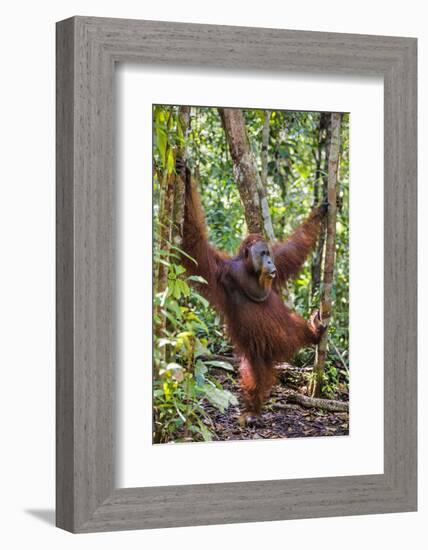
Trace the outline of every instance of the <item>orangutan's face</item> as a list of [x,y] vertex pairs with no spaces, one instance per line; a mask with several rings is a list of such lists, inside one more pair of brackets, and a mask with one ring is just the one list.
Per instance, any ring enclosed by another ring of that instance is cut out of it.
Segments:
[[250,253],[252,264],[254,270],[257,275],[269,278],[274,279],[276,275],[276,269],[271,253],[270,249],[265,241],[257,241],[252,245],[250,249]]

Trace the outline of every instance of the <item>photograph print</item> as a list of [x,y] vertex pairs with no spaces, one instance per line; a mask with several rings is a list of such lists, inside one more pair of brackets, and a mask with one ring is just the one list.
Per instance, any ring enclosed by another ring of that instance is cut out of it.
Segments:
[[153,444],[337,436],[349,436],[349,113],[341,113],[153,104]]

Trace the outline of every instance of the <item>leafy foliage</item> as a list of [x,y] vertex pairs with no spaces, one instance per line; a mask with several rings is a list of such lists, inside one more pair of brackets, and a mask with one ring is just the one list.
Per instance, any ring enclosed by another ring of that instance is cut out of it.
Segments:
[[[192,440],[194,434],[208,441],[213,437],[209,427],[210,420],[202,407],[205,399],[223,412],[230,404],[236,405],[237,401],[235,396],[220,387],[209,375],[209,369],[213,366],[228,369],[232,367],[226,363],[220,365],[215,361],[202,361],[201,355],[209,355],[208,344],[209,330],[204,320],[204,312],[208,307],[206,300],[194,290],[190,290],[188,282],[191,277],[185,277],[185,269],[180,265],[169,263],[168,288],[155,296],[155,306],[160,316],[166,319],[166,328],[162,337],[154,336],[154,353],[155,373],[154,384],[155,442],[168,441],[170,436],[174,433],[174,440]],[[161,319],[155,317],[155,323]]]

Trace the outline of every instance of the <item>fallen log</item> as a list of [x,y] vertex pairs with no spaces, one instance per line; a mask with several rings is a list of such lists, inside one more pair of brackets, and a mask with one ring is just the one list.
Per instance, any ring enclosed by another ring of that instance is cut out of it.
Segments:
[[296,392],[292,392],[287,395],[287,401],[293,403],[297,403],[304,407],[309,408],[317,408],[331,412],[349,412],[349,403],[340,401],[320,398],[311,397],[300,394]]
[[275,367],[278,372],[285,371],[289,371],[299,373],[312,372],[313,368],[313,366],[303,366],[299,367],[288,363],[280,363],[275,366]]
[[274,402],[276,403],[270,403],[268,406],[269,409],[276,410],[294,410],[299,409],[299,405],[296,403],[297,404],[287,403],[280,403]]

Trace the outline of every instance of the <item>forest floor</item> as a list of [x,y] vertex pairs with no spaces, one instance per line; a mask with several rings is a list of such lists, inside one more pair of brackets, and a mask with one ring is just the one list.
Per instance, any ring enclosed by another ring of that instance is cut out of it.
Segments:
[[[305,383],[303,370],[296,369],[286,373],[282,372],[278,378],[278,382],[274,387],[269,398],[262,411],[262,425],[255,427],[240,426],[239,419],[240,412],[238,406],[231,406],[223,413],[209,403],[203,408],[209,413],[212,423],[209,428],[215,434],[214,439],[219,441],[232,440],[267,439],[336,436],[349,435],[349,412],[329,412],[316,408],[306,408],[296,403],[291,402],[291,395],[300,392]],[[226,373],[216,368],[215,377],[221,384],[223,388],[230,391],[239,398],[239,384],[237,374]],[[349,396],[345,393],[335,396],[335,399],[347,401]]]

